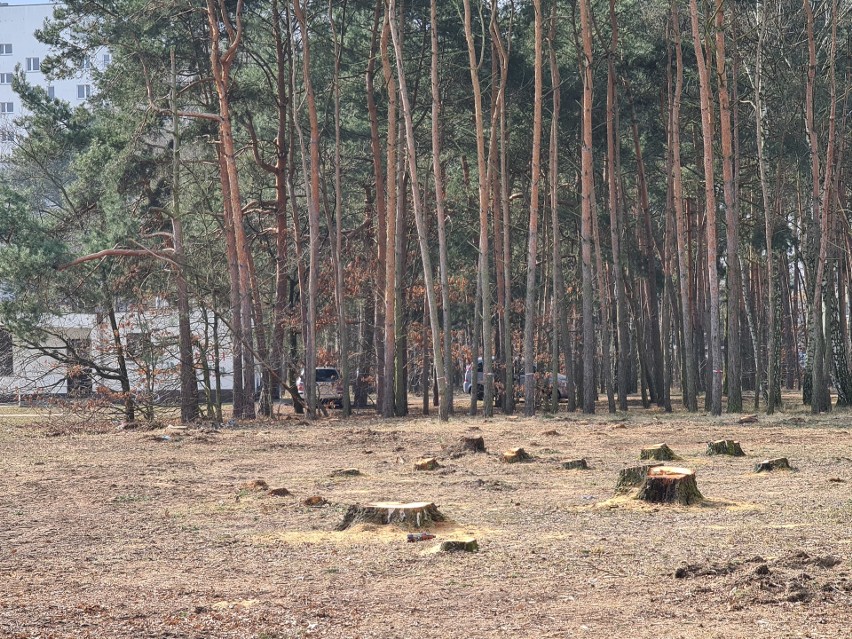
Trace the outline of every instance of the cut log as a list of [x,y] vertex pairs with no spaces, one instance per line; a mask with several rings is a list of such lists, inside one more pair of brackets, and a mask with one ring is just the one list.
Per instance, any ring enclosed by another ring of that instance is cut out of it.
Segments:
[[483,436],[462,436],[455,444],[449,447],[447,452],[449,453],[451,457],[459,457],[469,452],[474,453],[485,453],[486,451]]
[[640,455],[640,459],[645,460],[670,461],[675,460],[679,458],[666,443],[662,443],[642,448]]
[[361,476],[362,474],[360,470],[356,468],[348,468],[346,469],[338,469],[331,472],[331,476],[334,477]]
[[414,502],[410,503],[390,502],[377,502],[369,504],[357,504],[350,506],[337,530],[344,530],[358,523],[368,523],[382,525],[393,524],[409,528],[422,528],[430,526],[433,522],[446,521],[444,515],[439,511],[434,503],[428,502]]
[[739,424],[743,424],[756,423],[758,420],[758,414],[748,415],[744,416],[739,419]]
[[504,452],[502,456],[503,461],[507,463],[517,463],[531,460],[530,456],[523,448],[517,447]]
[[436,458],[432,457],[427,458],[423,458],[415,461],[414,466],[415,471],[428,471],[435,470],[441,467]]
[[569,460],[562,462],[561,467],[567,470],[585,470],[589,468],[586,458],[579,459]]
[[650,469],[662,466],[662,463],[651,463],[647,464],[642,464],[625,468],[620,471],[615,489],[617,493],[626,493],[638,488],[644,483]]
[[767,472],[778,470],[791,470],[788,459],[783,457],[781,458],[763,460],[754,466],[754,473]]
[[716,441],[708,442],[707,455],[726,455],[739,457],[745,455],[738,441],[730,440],[718,440]]
[[698,489],[694,471],[686,468],[667,466],[659,466],[649,470],[646,478],[637,495],[637,499],[657,503],[675,503],[683,505],[689,505],[701,501],[703,497]]
[[445,552],[474,552],[478,551],[478,542],[473,538],[465,538],[467,539],[446,540],[440,543],[440,551]]
[[270,489],[267,494],[270,496],[277,496],[281,497],[286,496],[290,496],[291,494],[289,490],[285,487],[280,487],[278,488]]

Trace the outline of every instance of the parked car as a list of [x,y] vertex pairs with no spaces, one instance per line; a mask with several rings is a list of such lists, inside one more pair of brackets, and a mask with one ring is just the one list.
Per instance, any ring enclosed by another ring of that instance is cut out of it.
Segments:
[[[548,372],[534,372],[535,384],[537,389],[537,393],[546,398],[550,397],[552,385],[552,373]],[[525,400],[525,386],[526,374],[520,371],[515,378],[515,394],[516,400]],[[559,400],[567,399],[569,394],[567,377],[561,373],[557,375],[557,391]]]
[[[331,402],[338,403],[342,402],[345,387],[340,372],[334,367],[324,366],[315,368],[317,400],[321,402]],[[304,368],[297,380],[296,384],[299,394],[302,399],[306,399],[305,373]]]
[[[504,370],[503,365],[499,362],[493,359],[492,370],[494,377],[494,400],[496,404],[501,404],[504,392]],[[478,400],[483,400],[485,387],[484,382],[483,362],[482,358],[478,358],[476,369],[477,373],[476,381],[477,395]],[[463,392],[470,394],[473,387],[473,368],[471,364],[466,367],[463,383]]]

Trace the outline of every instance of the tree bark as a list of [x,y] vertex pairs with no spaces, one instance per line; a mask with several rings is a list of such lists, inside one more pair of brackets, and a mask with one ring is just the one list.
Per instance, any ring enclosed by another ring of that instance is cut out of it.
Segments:
[[[588,0],[579,0],[580,8],[582,47],[580,62],[583,87],[582,111],[581,164],[581,244],[582,266],[583,364],[583,413],[595,413],[596,386],[594,362],[595,358],[595,339],[592,261],[592,225],[594,186],[592,148],[592,39]],[[604,295],[604,291],[599,291],[599,295]]]
[[695,356],[693,344],[692,299],[690,292],[690,275],[688,233],[688,221],[684,209],[680,147],[680,113],[683,85],[683,62],[677,0],[672,1],[672,20],[676,59],[675,90],[672,109],[671,142],[673,186],[673,200],[677,230],[677,242],[679,273],[679,280],[682,308],[682,329],[685,377],[686,386],[683,390],[684,402],[689,412],[697,412],[697,405],[695,371]]
[[524,381],[525,415],[530,416],[535,414],[536,391],[535,386],[535,362],[536,352],[534,338],[536,315],[535,301],[536,265],[538,250],[538,238],[540,183],[541,172],[542,96],[543,77],[542,65],[543,18],[540,0],[533,0],[534,18],[534,93],[530,204],[526,278],[526,294],[524,312],[524,341],[523,345],[524,361]]
[[733,139],[734,133],[731,122],[731,109],[725,57],[724,6],[719,2],[715,8],[716,34],[716,69],[719,105],[725,215],[726,219],[727,269],[727,413],[737,413],[742,411],[742,398],[740,353],[741,349],[739,305],[742,293],[741,288],[739,266],[739,214],[734,182]]
[[[437,0],[431,0],[430,7],[431,62],[430,72],[432,101],[432,161],[435,186],[435,198],[439,247],[439,261],[441,292],[441,301],[444,328],[443,335],[443,343],[445,368],[449,369],[452,358],[452,328],[449,291],[448,252],[446,233],[446,220],[445,185],[441,162],[441,103],[438,71],[439,61],[437,14]],[[452,385],[449,379],[444,379],[445,396],[440,400],[446,408],[448,415],[452,412]],[[446,371],[444,376],[449,377]]]
[[710,361],[712,386],[708,389],[711,399],[710,411],[714,415],[720,415],[723,372],[719,307],[719,286],[717,264],[718,257],[717,238],[716,209],[713,157],[713,122],[714,116],[710,96],[711,91],[704,51],[701,40],[697,0],[690,0],[693,39],[696,55],[699,78],[702,121],[705,200],[707,251],[707,283],[709,291],[710,351]]
[[418,178],[416,144],[411,106],[403,64],[403,53],[396,20],[396,0],[389,0],[389,21],[395,52],[396,64],[400,95],[402,102],[406,139],[408,151],[408,163],[412,197],[423,271],[432,337],[433,358],[439,390],[439,397],[443,398],[439,411],[441,421],[448,421],[446,374],[441,345],[440,326],[429,243]]
[[612,37],[608,58],[607,109],[607,168],[610,222],[612,249],[613,269],[615,284],[617,335],[618,333],[618,357],[617,372],[618,406],[621,411],[627,411],[628,356],[629,352],[629,319],[622,266],[620,197],[618,192],[619,178],[616,169],[617,119],[617,103],[615,57],[618,45],[618,26],[615,11],[615,0],[610,0],[609,12]]
[[492,338],[491,309],[488,213],[490,204],[484,129],[481,88],[479,78],[479,65],[473,37],[470,0],[464,0],[464,27],[467,46],[474,105],[474,120],[476,133],[477,153],[479,209],[479,276],[481,280],[482,296],[482,311],[483,379],[484,383],[483,410],[485,417],[493,416],[493,403],[494,379],[492,358],[493,352]]
[[302,69],[307,99],[310,128],[310,179],[308,203],[309,237],[309,259],[307,317],[307,333],[304,340],[305,352],[305,382],[308,416],[312,419],[316,418],[317,389],[316,384],[316,348],[317,304],[320,232],[319,227],[320,183],[319,128],[315,96],[311,76],[310,43],[306,18],[299,0],[293,0],[294,13],[300,25],[302,40]]

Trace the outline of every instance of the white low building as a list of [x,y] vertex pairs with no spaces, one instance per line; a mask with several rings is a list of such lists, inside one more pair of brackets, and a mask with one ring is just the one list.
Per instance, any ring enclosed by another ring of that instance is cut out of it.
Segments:
[[[12,337],[8,331],[0,327],[0,397],[6,401],[44,396],[87,396],[93,394],[107,394],[121,391],[120,380],[111,378],[118,369],[118,351],[110,321],[106,315],[70,313],[47,318],[42,323],[43,333],[37,343],[28,344]],[[177,313],[172,307],[116,313],[118,331],[125,358],[132,393],[145,398],[175,396],[180,390]],[[219,324],[218,335],[213,335],[213,325],[200,313],[194,313],[191,322],[196,373],[202,397],[205,388],[217,389],[215,370],[219,369],[219,386],[223,393],[223,399],[230,399],[233,379],[230,337],[223,325]]]

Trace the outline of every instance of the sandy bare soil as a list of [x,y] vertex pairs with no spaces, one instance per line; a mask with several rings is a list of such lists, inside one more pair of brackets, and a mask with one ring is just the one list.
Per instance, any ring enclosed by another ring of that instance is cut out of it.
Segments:
[[[790,411],[743,426],[733,417],[711,418],[633,409],[627,415],[586,417],[579,414],[534,418],[455,418],[448,424],[424,417],[382,421],[368,415],[309,424],[295,418],[218,430],[125,431],[63,421],[0,420],[0,637],[255,637],[268,639],[290,637],[590,637],[627,638],[852,637],[852,415],[840,411],[818,418]],[[695,473],[705,502],[689,507],[645,504],[613,493],[619,469],[637,463],[640,447],[665,441]],[[407,544],[405,529],[371,525],[335,532],[350,504],[385,500],[434,502],[449,521],[433,529],[435,540]],[[489,452],[450,458],[445,450],[465,434],[482,435]],[[737,438],[748,456],[737,458],[705,456],[708,439]],[[461,536],[475,536],[481,549],[475,553],[435,553],[436,542]],[[787,456],[795,470],[754,474],[756,460]],[[519,445],[534,456],[530,463],[504,464],[498,454]],[[437,456],[444,468],[415,473],[412,462],[426,454]],[[590,470],[563,470],[558,462],[586,457]],[[251,483],[262,479],[270,489],[286,487],[292,496],[274,496]],[[302,501],[319,495],[329,503],[311,508]],[[334,476],[334,470],[357,468],[362,474]]]

